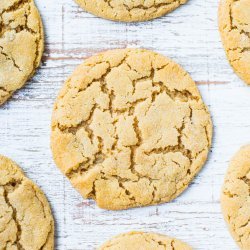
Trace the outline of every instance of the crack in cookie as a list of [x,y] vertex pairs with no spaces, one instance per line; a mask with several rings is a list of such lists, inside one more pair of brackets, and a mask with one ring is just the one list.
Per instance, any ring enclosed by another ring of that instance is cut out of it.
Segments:
[[250,249],[250,237],[249,239],[250,231],[250,179],[250,144],[241,148],[239,152],[234,156],[230,163],[230,165],[226,175],[222,191],[221,202],[223,214],[226,221],[230,229],[232,235],[242,249]]
[[121,234],[113,238],[105,243],[100,247],[99,246],[98,250],[112,250],[139,249],[153,249],[158,250],[162,249],[181,250],[189,250],[193,249],[190,246],[183,242],[177,239],[171,238],[167,236],[159,234],[154,233],[136,232],[131,232],[127,233]]
[[136,1],[130,0],[126,1],[122,0],[100,0],[96,1],[90,0],[75,0],[82,8],[91,13],[98,16],[108,19],[116,21],[134,22],[135,21],[144,21],[156,18],[164,15],[174,10],[188,1],[186,0],[164,0],[160,1],[152,0],[146,1],[142,0]]
[[[34,0],[22,0],[18,1],[12,0],[3,0],[0,4],[0,79],[0,105],[4,103],[17,89],[20,89],[33,74],[40,63],[43,51],[43,47],[44,39],[42,23],[41,19],[33,1]],[[1,91],[4,87],[5,91]]]
[[42,191],[31,181],[26,177],[24,175],[21,170],[16,164],[6,157],[0,156],[0,202],[1,206],[0,213],[1,222],[0,229],[0,249],[17,249],[24,250],[28,249],[41,250],[50,250],[54,249],[54,222],[49,205]]
[[250,49],[249,51],[250,45],[250,2],[247,0],[221,0],[219,8],[219,27],[223,44],[229,61],[236,73],[248,84],[250,84]]
[[56,164],[85,198],[94,198],[100,207],[108,209],[123,209],[167,202],[173,199],[183,192],[205,162],[211,145],[212,125],[209,114],[194,83],[190,77],[181,67],[170,60],[151,51],[136,49],[125,49],[108,51],[87,59],[84,64],[80,65],[64,85],[55,103],[52,120],[51,146]]

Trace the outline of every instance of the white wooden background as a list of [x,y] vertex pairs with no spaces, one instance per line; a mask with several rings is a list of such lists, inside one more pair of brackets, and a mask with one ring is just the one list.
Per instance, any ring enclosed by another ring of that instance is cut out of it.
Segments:
[[[212,250],[217,249],[233,250],[238,249],[227,230],[220,209],[220,190],[229,159],[240,146],[250,141],[250,89],[234,74],[227,61],[221,44],[217,26],[217,14],[218,0],[191,0],[184,6],[164,17],[152,21],[141,23],[117,23],[101,19],[85,12],[71,0],[36,0],[44,22],[46,38],[46,46],[42,64],[37,73],[25,88],[17,92],[9,102],[0,108],[0,136],[1,146],[0,153],[8,156],[20,164],[28,176],[34,180],[45,192],[51,204],[56,223],[56,249],[74,250],[93,249],[114,235],[131,230],[155,231],[182,239],[188,243],[196,249]],[[64,81],[77,65],[81,63],[85,58],[100,51],[115,48],[122,48],[127,47],[142,47],[157,51],[173,59],[186,69],[197,83],[203,97],[211,112],[214,124],[215,133],[211,153],[208,161],[204,168],[185,193],[172,202],[167,204],[123,211],[107,211],[99,209],[93,201],[84,200],[71,186],[68,180],[63,177],[53,162],[49,144],[51,111],[54,100]]]

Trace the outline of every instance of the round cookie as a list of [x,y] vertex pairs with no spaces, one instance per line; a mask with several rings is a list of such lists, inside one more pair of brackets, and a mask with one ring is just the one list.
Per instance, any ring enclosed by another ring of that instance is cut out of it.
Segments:
[[0,249],[13,250],[21,249],[44,250],[50,250],[54,249],[54,222],[49,205],[42,191],[30,180],[26,177],[24,175],[20,168],[12,161],[6,157],[0,156]]
[[136,232],[128,232],[130,233],[121,234],[115,237],[107,242],[99,248],[97,249],[100,250],[125,250],[132,249],[137,250],[141,249],[146,250],[173,250],[171,249],[178,250],[191,250],[192,248],[185,243],[181,241],[164,235],[152,233]]
[[186,0],[163,0],[159,1],[149,0],[150,1],[140,0],[136,1],[130,0],[75,0],[82,8],[91,13],[97,16],[107,19],[118,21],[132,22],[139,21],[144,21],[156,18],[164,15],[174,10],[188,1]]
[[230,163],[228,171],[226,175],[222,191],[221,202],[224,218],[228,225],[232,235],[242,250],[250,249],[250,240],[249,236],[250,232],[250,144],[241,148],[239,152],[234,156]]
[[206,160],[211,143],[212,127],[210,116],[195,84],[189,75],[178,65],[169,59],[151,51],[139,49],[119,49],[105,52],[90,58],[80,65],[66,82],[61,91],[55,103],[52,120],[52,126],[51,145],[54,159],[57,165],[70,180],[74,187],[86,198],[93,198],[101,208],[116,210],[167,202],[178,196],[188,185],[203,165]]
[[33,0],[26,0],[22,1],[12,0],[1,0],[0,3],[0,105],[4,103],[16,90],[20,89],[33,74],[40,63],[43,51],[44,42],[42,22]]
[[229,61],[236,73],[248,84],[250,84],[250,27],[250,0],[237,0],[239,1],[231,0],[221,0],[219,7],[219,27],[224,47]]

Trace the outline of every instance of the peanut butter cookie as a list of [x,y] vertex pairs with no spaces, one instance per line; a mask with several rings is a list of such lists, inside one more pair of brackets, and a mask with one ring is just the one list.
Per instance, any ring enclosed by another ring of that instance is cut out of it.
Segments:
[[242,250],[250,250],[250,190],[250,144],[241,148],[239,152],[234,156],[230,163],[228,171],[226,175],[222,193],[221,201],[223,214],[226,221],[228,225],[232,235]]
[[36,68],[39,66],[43,50],[44,43],[43,30],[41,19],[33,1],[34,0],[1,0],[0,3],[0,105],[4,103],[13,93],[15,91],[23,86],[26,82],[34,73]]
[[134,22],[135,21],[144,21],[156,18],[164,15],[174,10],[188,1],[186,0],[162,0],[158,1],[152,0],[136,0],[138,1],[130,0],[75,0],[82,8],[91,13],[100,17],[116,21]]
[[219,27],[224,47],[229,61],[236,73],[248,84],[250,84],[250,0],[221,0],[219,10]]
[[116,210],[167,202],[178,196],[188,185],[201,168],[205,162],[211,145],[212,127],[209,113],[202,100],[196,85],[188,74],[178,65],[169,59],[150,51],[139,49],[122,49],[104,52],[88,59],[78,67],[63,87],[55,103],[52,120],[52,127],[51,146],[56,164],[69,179],[73,185],[84,197],[95,199],[98,205],[103,208]]
[[132,249],[137,250],[141,249],[146,250],[191,250],[192,248],[185,243],[181,241],[176,239],[170,238],[167,236],[153,233],[135,232],[129,232],[131,233],[127,233],[119,235],[110,240],[103,245],[97,250],[128,250]]
[[45,196],[39,188],[22,173],[21,169],[16,164],[6,157],[0,156],[0,249],[13,250],[21,249],[24,250],[50,250],[54,249],[54,223],[50,208]]

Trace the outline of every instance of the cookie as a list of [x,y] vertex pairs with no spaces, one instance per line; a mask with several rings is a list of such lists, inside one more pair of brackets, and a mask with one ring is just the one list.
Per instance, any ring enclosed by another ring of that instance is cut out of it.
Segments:
[[223,44],[227,55],[227,57],[235,72],[248,84],[250,84],[250,21],[250,0],[221,0],[219,7],[219,27]]
[[38,250],[50,250],[54,249],[54,222],[49,205],[42,191],[30,180],[25,176],[20,168],[12,161],[4,156],[0,156],[0,249],[13,250],[21,249]]
[[119,49],[105,52],[90,58],[80,65],[66,82],[61,91],[55,103],[52,120],[52,126],[51,145],[54,159],[57,165],[70,180],[74,187],[86,198],[93,198],[101,208],[116,210],[162,203],[172,200],[185,190],[188,185],[201,168],[206,160],[211,143],[212,127],[209,112],[204,104],[197,88],[190,76],[178,65],[169,59],[151,51],[139,49]]
[[151,0],[147,1],[141,0],[137,1],[131,0],[75,0],[82,8],[91,13],[95,15],[103,18],[112,20],[117,21],[131,22],[140,21],[144,21],[156,18],[164,15],[174,10],[188,1],[186,0],[165,0],[157,1]]
[[14,0],[1,0],[0,3],[0,105],[4,103],[16,90],[20,89],[33,74],[40,63],[43,51],[44,43],[43,29],[41,19],[34,3],[33,0],[24,0],[20,1]]
[[115,237],[107,242],[97,250],[127,250],[132,249],[137,250],[141,249],[146,250],[159,250],[163,249],[168,250],[191,250],[192,248],[185,243],[179,240],[163,235],[153,233],[135,232],[131,232],[123,234],[122,234]]
[[233,237],[240,247],[241,249],[246,250],[250,249],[250,240],[249,236],[250,232],[250,144],[241,148],[239,152],[234,156],[230,163],[228,171],[226,175],[222,191],[221,202],[224,218],[228,225],[230,230]]

